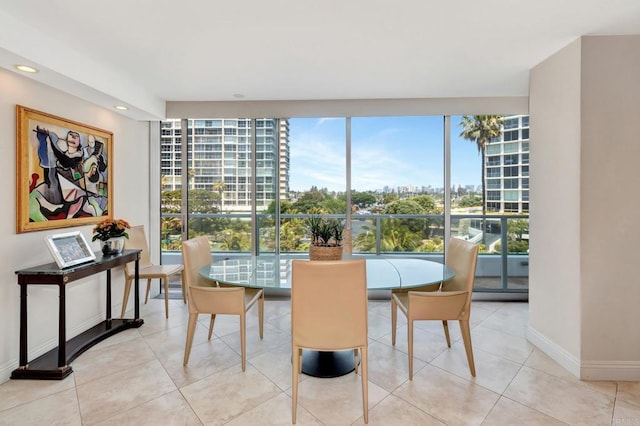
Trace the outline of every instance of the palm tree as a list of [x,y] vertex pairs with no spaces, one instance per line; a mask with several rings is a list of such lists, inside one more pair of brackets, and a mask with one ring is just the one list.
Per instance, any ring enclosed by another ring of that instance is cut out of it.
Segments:
[[217,199],[218,207],[218,212],[222,212],[223,197],[223,193],[225,188],[225,185],[223,181],[219,181],[213,184],[213,188],[218,194],[218,201]]
[[463,128],[460,137],[473,143],[476,143],[479,155],[481,155],[481,171],[482,193],[482,213],[483,217],[482,222],[482,238],[483,244],[485,244],[486,226],[485,216],[486,214],[486,183],[485,170],[486,148],[487,143],[493,138],[499,137],[502,133],[503,115],[463,115],[460,124]]

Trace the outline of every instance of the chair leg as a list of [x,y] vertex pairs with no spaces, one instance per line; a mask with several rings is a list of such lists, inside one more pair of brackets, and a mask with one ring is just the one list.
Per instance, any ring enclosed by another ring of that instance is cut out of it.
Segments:
[[263,335],[264,313],[264,291],[258,301],[258,305],[259,325],[259,333],[260,339],[263,339]]
[[190,313],[188,321],[187,334],[183,364],[185,367],[188,363],[191,349],[196,326],[197,322],[198,314],[196,313]]
[[447,345],[450,349],[451,346],[449,330],[448,324],[447,320],[444,320],[442,321],[446,339],[447,343]]
[[295,424],[296,422],[297,397],[298,393],[298,377],[301,366],[301,360],[299,355],[300,349],[292,345],[292,363],[293,361],[292,370],[292,423]]
[[151,279],[147,279],[147,287],[146,289],[145,302],[143,303],[147,304],[149,298],[151,285]]
[[360,348],[361,375],[362,379],[362,389],[363,409],[364,423],[368,425],[368,361],[367,346]]
[[244,313],[240,315],[240,327],[241,349],[241,355],[242,371],[244,372],[246,368],[246,316]]
[[300,375],[302,372],[302,362],[303,352],[302,348],[299,348],[298,351],[299,364],[297,365],[299,366],[298,371]]
[[357,348],[353,350],[354,354],[354,370],[355,374],[358,374],[359,365],[361,361],[362,357],[361,353],[359,353],[359,351]]
[[167,320],[169,317],[169,298],[168,289],[169,291],[168,282],[169,280],[167,276],[162,279],[163,283],[164,290],[165,310],[165,314]]
[[471,374],[474,378],[476,375],[475,366],[473,354],[469,322],[468,320],[461,320],[459,321],[466,354]]
[[216,314],[211,314],[209,330],[208,335],[208,340],[211,340],[212,334],[214,329],[214,325],[216,316]]
[[391,303],[391,310],[392,340],[392,345],[395,346],[396,342],[396,337],[397,315],[397,306],[392,294]]
[[187,302],[187,292],[186,283],[185,272],[184,268],[181,272],[181,282],[182,292],[184,304],[188,303]]
[[125,283],[123,299],[122,307],[121,312],[121,318],[124,318],[128,301],[128,300],[130,293],[131,286],[133,278],[131,277],[126,277],[125,279]]
[[409,371],[409,380],[413,380],[413,331],[414,321],[407,319],[408,339],[408,351]]

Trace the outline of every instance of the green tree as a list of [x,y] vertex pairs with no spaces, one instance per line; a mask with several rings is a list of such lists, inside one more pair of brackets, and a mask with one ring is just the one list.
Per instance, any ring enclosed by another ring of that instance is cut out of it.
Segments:
[[492,138],[497,138],[502,134],[503,115],[463,115],[460,124],[463,128],[460,137],[475,144],[481,157],[481,173],[482,193],[483,235],[483,243],[485,243],[486,233],[486,221],[483,216],[486,215],[486,183],[485,174],[486,152],[486,146]]
[[342,214],[346,213],[346,201],[341,200],[333,198],[329,198],[324,200],[321,204],[321,208],[325,211],[330,214]]
[[459,207],[470,207],[481,206],[482,204],[482,200],[480,196],[474,195],[469,195],[461,198],[457,203]]
[[221,249],[227,251],[249,251],[250,247],[250,235],[246,232],[228,232],[221,238]]
[[218,206],[218,211],[222,211],[223,203],[223,195],[225,187],[225,185],[223,181],[219,181],[213,184],[213,188],[216,192],[218,196],[217,200]]
[[[217,207],[216,208],[218,194],[201,189],[193,189],[188,191],[188,206],[190,213],[215,213],[219,211]],[[161,213],[180,213],[182,199],[180,190],[173,190],[169,191],[163,191],[161,195]]]
[[382,195],[382,203],[386,205],[395,201],[399,199],[398,198],[397,194],[388,192],[387,192]]
[[310,213],[314,209],[316,209],[320,207],[323,201],[331,198],[326,189],[318,190],[316,186],[312,186],[311,189],[300,196],[297,201],[294,202],[292,206],[297,212],[302,213]]
[[417,202],[412,200],[407,199],[405,200],[398,200],[391,203],[386,206],[383,210],[383,214],[411,214],[415,215],[424,213],[423,207]]
[[425,213],[428,214],[438,213],[437,205],[434,199],[428,195],[424,194],[413,197],[408,200],[414,201],[420,205]]
[[528,233],[529,227],[529,221],[526,219],[512,219],[507,221],[507,230],[509,238],[516,241],[521,241],[524,234]]
[[172,190],[170,191],[163,191],[161,194],[161,213],[181,213],[181,191],[177,190]]
[[217,194],[203,189],[194,189],[188,191],[188,208],[190,213],[214,213],[218,211],[217,204]]
[[376,197],[372,194],[367,192],[359,192],[352,190],[351,197],[351,201],[353,205],[356,205],[361,208],[369,206],[373,204],[377,201]]

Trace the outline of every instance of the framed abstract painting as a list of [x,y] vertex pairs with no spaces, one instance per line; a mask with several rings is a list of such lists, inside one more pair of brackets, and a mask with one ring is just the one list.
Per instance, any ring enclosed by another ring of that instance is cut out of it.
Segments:
[[112,214],[112,162],[113,136],[111,132],[17,105],[16,110],[16,126],[17,132],[16,161],[17,165],[16,196],[17,200],[16,231],[20,233],[48,229],[76,226],[96,223]]

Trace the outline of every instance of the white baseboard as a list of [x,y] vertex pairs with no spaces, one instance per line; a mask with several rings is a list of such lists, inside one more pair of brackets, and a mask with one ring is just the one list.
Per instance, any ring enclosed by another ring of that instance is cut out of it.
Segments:
[[581,380],[587,380],[616,381],[640,381],[640,361],[583,361],[581,369]]
[[551,341],[536,330],[529,326],[527,330],[527,339],[539,349],[580,380],[611,381],[640,381],[640,361],[582,361],[569,353],[561,347]]
[[17,358],[8,362],[3,365],[0,365],[0,384],[1,384],[9,380],[12,371],[17,368],[18,362]]
[[557,345],[535,329],[529,325],[527,329],[527,339],[539,349],[576,377],[580,379],[580,360],[568,352],[563,348]]

